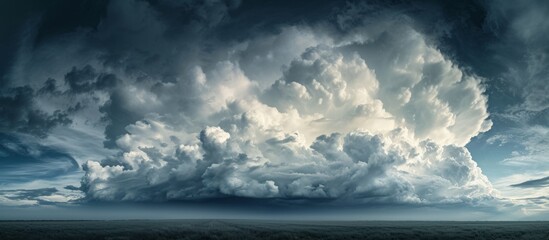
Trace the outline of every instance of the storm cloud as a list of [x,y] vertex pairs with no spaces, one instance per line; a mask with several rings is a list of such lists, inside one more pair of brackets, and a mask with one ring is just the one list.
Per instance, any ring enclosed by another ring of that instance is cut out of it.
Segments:
[[[468,2],[462,4],[404,1],[381,3],[322,1],[316,7],[306,3],[268,3],[272,9],[293,9],[280,15],[266,14],[270,9],[259,3],[242,1],[100,1],[69,7],[77,13],[63,15],[49,8],[39,17],[30,19],[20,26],[18,48],[10,54],[10,67],[0,69],[3,75],[0,96],[0,157],[3,165],[15,166],[15,158],[41,165],[45,163],[66,167],[49,169],[35,179],[49,179],[53,176],[79,173],[77,179],[52,188],[45,185],[44,196],[63,196],[67,201],[92,202],[148,202],[220,200],[235,198],[286,202],[328,202],[335,205],[404,204],[427,206],[452,205],[501,207],[505,201],[473,158],[470,147],[480,141],[490,146],[512,142],[510,135],[524,139],[525,148],[504,160],[503,164],[524,164],[529,156],[537,162],[545,152],[543,138],[547,135],[546,70],[546,27],[540,17],[543,11],[526,4]],[[23,199],[37,205],[48,202],[18,188],[0,191],[6,200]],[[544,185],[544,178],[512,185],[516,189]],[[80,24],[60,24],[52,14],[59,19],[72,20]],[[35,146],[39,153],[32,152],[23,143]],[[500,131],[508,123],[510,130]]]
[[[231,4],[220,2],[210,6],[192,5],[177,6],[196,14],[196,19],[189,19],[174,32],[171,12],[164,14],[163,5],[152,5],[145,2],[112,2],[103,23],[89,37],[113,39],[114,42],[94,43],[89,53],[108,49],[89,64],[68,67],[69,72],[65,74],[65,90],[82,98],[96,98],[92,103],[102,116],[98,121],[105,123],[106,146],[120,152],[101,161],[85,161],[82,188],[89,200],[124,201],[183,200],[226,197],[331,199],[344,202],[392,202],[425,204],[470,202],[494,198],[492,187],[463,146],[473,137],[491,128],[482,79],[464,72],[428,42],[423,34],[414,28],[413,22],[388,14],[379,16],[380,21],[373,22],[351,15],[366,6],[350,5],[333,15],[341,21],[319,25],[297,24],[278,27],[274,32],[253,31],[251,36],[222,43],[207,38],[216,29],[230,24]],[[203,7],[218,9],[228,17],[212,18],[201,13]],[[113,76],[106,89],[101,83],[100,76]],[[130,8],[141,12],[139,19],[127,14]],[[137,27],[141,29],[135,32],[119,31]],[[74,45],[83,44],[76,35]],[[194,33],[191,38],[181,32]]]

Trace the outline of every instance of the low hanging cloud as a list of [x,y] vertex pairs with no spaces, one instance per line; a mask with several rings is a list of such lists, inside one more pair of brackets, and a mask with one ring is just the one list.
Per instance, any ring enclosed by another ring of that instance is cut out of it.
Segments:
[[20,141],[16,136],[7,135],[0,133],[0,160],[3,166],[0,170],[0,181],[4,184],[28,182],[38,179],[50,179],[68,174],[73,173],[79,170],[79,165],[74,158],[70,155],[42,145],[34,143]]
[[5,190],[0,190],[0,204],[6,206],[18,206],[41,205],[52,205],[61,204],[76,200],[82,197],[78,194],[70,194],[62,193],[55,188],[41,188],[37,189],[27,189]]
[[529,180],[527,181],[511,185],[512,187],[529,188],[534,188],[545,187],[549,185],[549,177],[544,177],[542,178]]

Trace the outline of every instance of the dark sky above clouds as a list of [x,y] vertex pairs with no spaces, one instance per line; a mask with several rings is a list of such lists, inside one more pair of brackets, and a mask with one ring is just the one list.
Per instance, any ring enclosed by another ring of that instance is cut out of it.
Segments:
[[6,213],[4,219],[35,218],[69,218],[73,212],[85,218],[114,218],[109,209],[118,209],[120,218],[145,218],[152,209],[164,209],[155,218],[173,218],[172,209],[190,217],[217,217],[310,218],[331,216],[335,219],[439,219],[442,212],[445,220],[547,219],[549,163],[549,74],[548,70],[549,4],[544,1],[259,1],[234,0],[220,1],[133,0],[123,1],[57,1],[2,2],[0,8],[0,206]]

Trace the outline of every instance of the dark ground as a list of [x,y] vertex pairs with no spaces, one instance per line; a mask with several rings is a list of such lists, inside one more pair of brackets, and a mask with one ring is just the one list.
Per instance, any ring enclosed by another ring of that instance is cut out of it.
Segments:
[[230,220],[132,220],[130,221],[0,221],[0,239],[4,240],[15,239],[526,239],[530,240],[539,239],[549,239],[549,222],[427,222],[359,221],[342,222],[288,221]]

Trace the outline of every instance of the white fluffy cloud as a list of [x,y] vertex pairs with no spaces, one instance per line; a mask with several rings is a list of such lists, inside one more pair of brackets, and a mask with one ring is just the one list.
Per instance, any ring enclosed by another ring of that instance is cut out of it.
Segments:
[[[387,202],[425,204],[456,203],[473,203],[494,197],[493,189],[464,146],[473,137],[490,128],[483,87],[479,79],[463,72],[435,48],[427,44],[422,35],[400,21],[361,28],[361,38],[331,37],[320,28],[295,27],[284,29],[276,36],[258,37],[228,48],[230,57],[206,66],[196,65],[179,81],[157,85],[149,89],[141,87],[131,96],[143,96],[143,104],[154,104],[141,120],[126,127],[127,133],[115,141],[120,153],[102,161],[89,161],[84,164],[85,175],[82,181],[83,189],[89,199],[138,201],[213,198],[228,196],[289,199],[300,198],[314,199],[322,198],[345,202]],[[323,36],[321,41],[311,36]]]
[[196,139],[185,144],[176,144],[174,140],[180,134],[152,118],[136,124],[140,126],[140,134],[131,131],[125,138],[133,143],[132,147],[114,159],[115,163],[102,164],[92,161],[86,163],[86,175],[83,180],[87,196],[95,199],[106,200],[149,200],[194,199],[229,196],[261,198],[328,198],[342,201],[377,202],[393,202],[433,204],[440,203],[470,202],[492,198],[492,188],[465,148],[456,146],[442,146],[430,141],[418,142],[408,138],[405,129],[396,129],[384,134],[375,134],[364,130],[341,134],[321,135],[310,145],[306,145],[303,137],[297,132],[287,134],[271,129],[279,133],[263,141],[240,136],[238,131],[261,131],[259,126],[249,122],[243,124],[242,129],[226,131],[219,127],[207,127],[199,133]]

